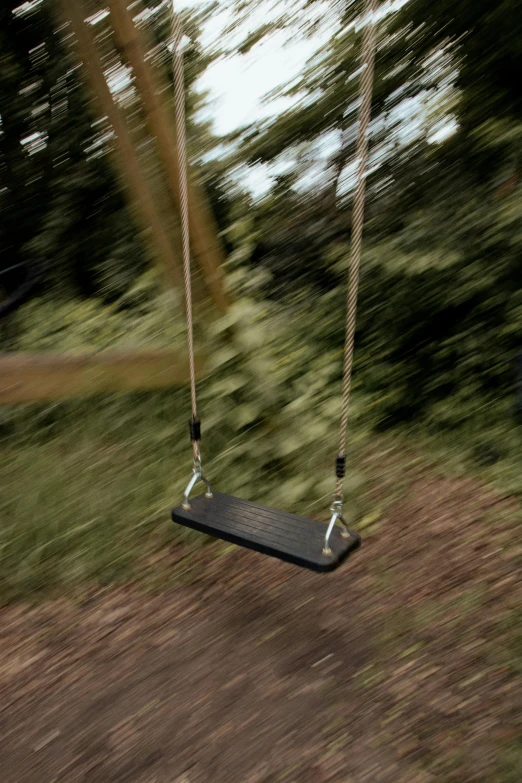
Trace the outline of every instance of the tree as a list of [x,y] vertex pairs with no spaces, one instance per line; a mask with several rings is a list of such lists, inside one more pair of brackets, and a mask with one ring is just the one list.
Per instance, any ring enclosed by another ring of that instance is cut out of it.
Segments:
[[[126,291],[133,280],[146,268],[147,260],[144,246],[108,158],[113,145],[112,128],[87,95],[75,52],[64,41],[64,32],[57,21],[56,0],[38,4],[15,5],[14,1],[0,10],[0,111],[1,115],[0,158],[0,213],[0,270],[23,261],[40,269],[43,290],[69,297],[98,295],[112,301]],[[189,139],[204,180],[209,176],[219,219],[226,220],[227,208],[222,167],[203,165],[198,147],[198,132],[206,152],[215,143],[210,129],[193,119],[205,100],[193,86],[207,60],[198,42],[198,18],[187,20],[187,29],[194,41],[187,54]],[[160,190],[158,166],[139,111],[139,103],[121,61],[112,44],[107,19],[93,26],[106,75],[120,74],[124,89],[118,96],[154,188]],[[170,79],[170,55],[167,48],[170,34],[166,9],[155,10],[153,58],[160,60]],[[172,208],[165,204],[162,220],[167,224],[172,219]],[[19,283],[12,275],[1,282],[10,289]],[[99,11],[98,5],[90,2],[85,13]]]
[[[383,401],[385,416],[406,418],[440,408],[450,394],[472,407],[485,397],[513,395],[516,354],[522,338],[520,302],[522,247],[515,225],[521,206],[518,183],[521,88],[514,75],[520,72],[522,14],[515,3],[471,3],[466,0],[437,4],[414,0],[380,20],[372,125],[372,162],[365,233],[366,256],[362,271],[357,358],[365,387]],[[327,286],[330,308],[343,308],[344,294],[336,286],[345,279],[350,220],[349,199],[338,198],[349,190],[355,126],[360,3],[340,3],[330,38],[295,84],[288,85],[284,94],[298,98],[294,107],[259,127],[247,127],[235,136],[240,145],[237,157],[250,163],[287,161],[285,184],[278,182],[257,212],[257,251],[252,255],[256,265],[276,271],[275,280],[285,283],[278,290],[291,295],[313,282],[312,302]],[[317,161],[317,151],[332,137],[337,139],[322,174],[308,185],[299,168],[299,152],[308,149],[309,171]],[[457,405],[446,409],[438,422],[454,422],[463,409]],[[328,192],[337,194],[335,208],[325,208]],[[254,43],[267,32],[261,28],[248,39]],[[446,136],[437,141],[435,133],[446,125]],[[331,230],[336,223],[344,227],[344,235]],[[284,7],[301,8],[299,2]]]

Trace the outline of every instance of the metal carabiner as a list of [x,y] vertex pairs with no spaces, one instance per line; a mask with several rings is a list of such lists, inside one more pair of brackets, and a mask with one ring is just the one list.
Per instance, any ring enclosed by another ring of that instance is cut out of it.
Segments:
[[211,486],[209,482],[204,475],[202,465],[201,458],[199,455],[193,459],[193,467],[192,476],[184,492],[184,499],[182,503],[182,508],[185,510],[190,510],[191,506],[189,500],[189,496],[198,480],[204,481],[206,488],[205,497],[209,499],[213,497]]
[[343,517],[343,499],[342,495],[335,495],[330,507],[331,517],[325,537],[324,545],[322,553],[326,556],[331,556],[332,552],[329,545],[329,538],[337,520],[341,522],[343,529],[341,533],[341,536],[346,539],[350,537],[350,533],[346,523]]

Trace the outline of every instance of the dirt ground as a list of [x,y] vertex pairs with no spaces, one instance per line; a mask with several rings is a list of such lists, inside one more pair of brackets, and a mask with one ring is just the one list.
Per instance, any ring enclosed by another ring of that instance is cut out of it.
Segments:
[[[513,610],[522,605],[520,570],[522,552],[515,526],[519,507],[468,480],[451,480],[419,472],[387,510],[360,550],[334,575],[316,575],[237,548],[216,558],[216,543],[199,550],[198,579],[152,596],[136,588],[106,588],[74,601],[47,602],[36,607],[10,606],[0,612],[0,780],[4,783],[96,782],[169,783],[413,783],[522,780],[503,776],[507,749],[521,736],[522,690],[510,645]],[[177,546],[163,556],[178,563],[185,550]]]

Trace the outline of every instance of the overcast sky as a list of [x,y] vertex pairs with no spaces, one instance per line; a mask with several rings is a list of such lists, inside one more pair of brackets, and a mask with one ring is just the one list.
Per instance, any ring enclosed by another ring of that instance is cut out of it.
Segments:
[[[307,60],[322,41],[317,37],[311,41],[287,41],[284,33],[269,35],[245,55],[236,55],[215,63],[208,68],[201,81],[202,86],[210,91],[215,128],[218,133],[227,133],[244,124],[264,117],[287,106],[289,102],[277,101],[272,102],[270,108],[262,105],[262,97],[268,92],[284,84],[302,71]],[[204,35],[209,41],[215,42],[223,23],[219,19],[208,23]],[[250,15],[250,25],[241,31],[243,35],[253,30],[260,24],[267,21],[266,16],[261,12]],[[176,7],[194,7],[200,4],[201,0],[176,0]]]
[[[320,32],[310,39],[287,39],[287,34],[283,32],[270,34],[244,55],[235,55],[216,61],[207,68],[200,81],[200,86],[208,91],[210,100],[206,111],[213,120],[215,131],[219,134],[226,134],[242,126],[280,112],[292,104],[290,99],[281,98],[263,103],[263,97],[277,88],[286,85],[303,71],[307,61],[328,38],[332,31],[326,24]],[[285,168],[285,163],[269,167],[256,166],[246,173],[242,172],[243,183],[249,185],[254,194],[259,195],[269,189],[272,175]],[[399,110],[406,122],[403,128],[404,140],[422,132],[424,109],[421,101],[415,99],[402,106]],[[209,46],[219,40],[222,28],[231,19],[219,14],[207,23],[203,33],[203,45],[207,42]],[[265,4],[260,4],[259,10],[252,13],[238,34],[239,41],[262,24],[269,21]],[[332,152],[332,140],[325,140],[318,152],[318,164],[311,172],[312,178],[322,170],[321,159]],[[381,6],[379,16],[384,15],[404,5],[408,0],[389,0]],[[451,120],[443,125],[432,138],[442,138],[456,128]],[[203,0],[175,0],[176,9],[199,6]],[[352,167],[348,166],[340,183],[341,190],[349,188],[353,173]],[[169,5],[172,0],[163,0]]]
[[[209,91],[211,102],[209,108],[217,133],[224,134],[253,121],[262,119],[287,108],[290,104],[290,99],[279,99],[264,105],[262,97],[276,88],[286,84],[303,71],[307,61],[321,45],[325,43],[330,31],[326,25],[322,32],[309,40],[287,40],[285,33],[270,34],[245,55],[235,55],[212,64],[201,78],[201,86]],[[422,132],[424,110],[421,102],[417,98],[401,108],[407,122],[402,130],[405,138]],[[270,182],[267,168],[256,167],[249,172],[247,179],[254,193],[259,194],[268,189]],[[241,35],[245,36],[267,20],[265,8],[249,16],[249,23],[241,31]],[[203,38],[211,42],[218,41],[223,19],[216,19],[207,24]],[[456,124],[449,118],[432,135],[432,141],[440,140],[455,130]],[[381,6],[380,15],[384,15],[403,6],[408,0],[390,0]],[[197,6],[202,0],[175,0],[176,8]],[[347,179],[351,177],[351,171],[346,171]],[[325,146],[325,154],[329,151]]]
[[[201,86],[210,92],[210,103],[209,110],[214,123],[215,131],[219,134],[225,134],[253,121],[263,119],[288,107],[292,101],[283,98],[271,101],[269,105],[263,104],[263,96],[275,89],[286,84],[304,69],[306,62],[326,39],[326,35],[305,41],[288,41],[284,33],[275,33],[265,38],[245,55],[235,55],[215,62],[207,69],[200,82]],[[248,183],[255,194],[260,194],[269,188],[270,183],[267,168],[256,167],[248,173]],[[224,19],[218,19],[207,24],[203,38],[215,43],[218,38]],[[267,20],[263,10],[250,16],[248,26],[241,30],[242,37]],[[175,0],[176,8],[198,6],[202,0]]]

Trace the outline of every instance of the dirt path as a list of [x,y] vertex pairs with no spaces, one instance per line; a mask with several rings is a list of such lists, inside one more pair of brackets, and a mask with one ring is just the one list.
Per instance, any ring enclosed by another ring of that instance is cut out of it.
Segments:
[[154,597],[131,589],[103,590],[79,605],[65,601],[36,608],[9,607],[0,614],[0,778],[3,783],[97,782],[168,783],[410,783],[520,780],[501,776],[506,750],[521,734],[522,690],[507,642],[511,612],[521,606],[520,549],[511,545],[517,507],[468,481],[452,481],[420,474],[412,477],[408,491],[389,508],[377,531],[365,540],[363,548],[335,575],[318,576],[239,549],[214,559],[210,547],[201,552],[201,579]]

